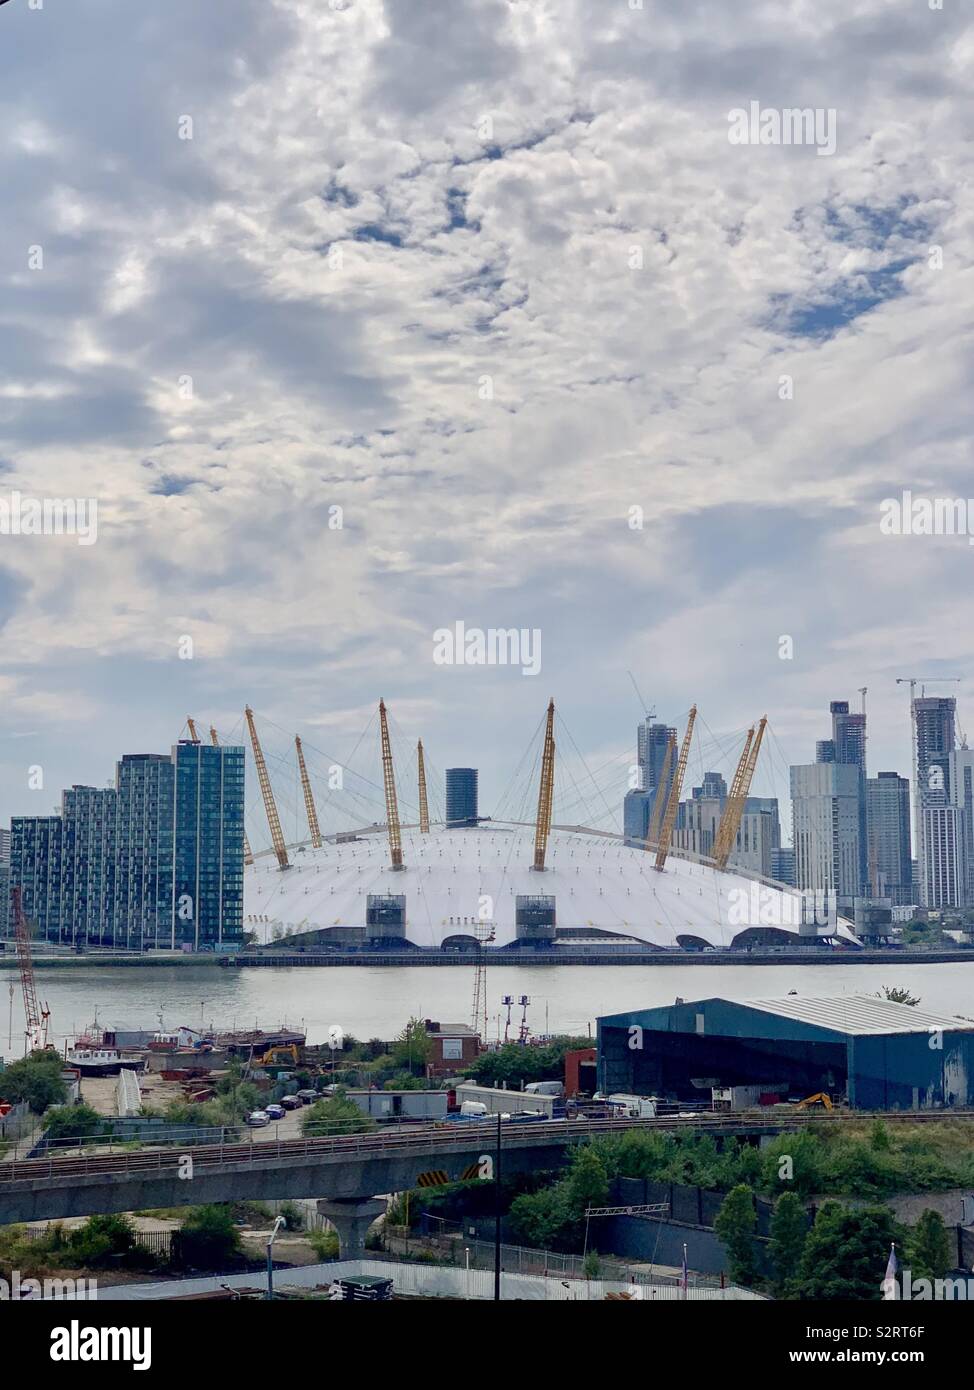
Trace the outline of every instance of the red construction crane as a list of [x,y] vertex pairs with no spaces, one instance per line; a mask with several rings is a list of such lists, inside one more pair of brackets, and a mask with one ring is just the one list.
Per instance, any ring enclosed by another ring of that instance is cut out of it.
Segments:
[[15,887],[12,891],[12,900],[16,948],[22,986],[26,1024],[25,1033],[28,1053],[47,1048],[50,1012],[46,1005],[40,1006],[37,997],[28,927],[23,910],[21,888]]

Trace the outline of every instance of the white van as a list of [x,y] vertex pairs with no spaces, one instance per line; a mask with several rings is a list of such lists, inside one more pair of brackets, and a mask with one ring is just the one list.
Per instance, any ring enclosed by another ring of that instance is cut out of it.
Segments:
[[562,1098],[565,1092],[563,1083],[556,1081],[541,1081],[527,1084],[524,1089],[525,1093],[548,1096],[556,1098]]

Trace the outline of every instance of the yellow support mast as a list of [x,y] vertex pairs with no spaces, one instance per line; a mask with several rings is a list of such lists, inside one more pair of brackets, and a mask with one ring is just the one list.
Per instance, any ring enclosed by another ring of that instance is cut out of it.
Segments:
[[768,718],[764,715],[759,722],[756,737],[752,728],[749,732],[725,811],[722,817],[715,846],[714,859],[719,869],[724,870],[735,844],[754,773]]
[[420,739],[417,746],[418,768],[419,805],[420,815],[420,832],[426,834],[430,833],[430,827],[427,790],[424,754],[422,740]]
[[662,871],[665,865],[676,820],[682,786],[689,755],[692,734],[697,712],[696,704],[690,710],[686,729],[668,798],[654,866],[657,871]]
[[189,731],[191,741],[195,744],[199,744],[201,741],[199,737],[194,719],[191,717],[187,717],[187,724]]
[[671,737],[668,741],[661,773],[660,781],[654,801],[652,814],[648,832],[648,843],[654,845],[658,843],[664,808],[666,801],[665,789],[673,763],[676,750],[675,738]]
[[401,834],[391,748],[386,711],[384,700],[380,699],[379,711],[382,763],[388,830],[392,869],[401,871],[404,867],[402,851]]
[[318,850],[322,845],[322,839],[312,790],[303,753],[302,743],[299,736],[295,736],[295,744],[309,827],[312,847]]
[[[244,861],[245,865],[251,865],[255,862],[245,827],[243,833]],[[210,735],[212,746],[219,746],[219,740],[215,727],[210,726]]]
[[531,868],[536,871],[544,871],[547,844],[551,827],[555,753],[555,744],[553,734],[553,724],[555,708],[553,698],[548,705],[544,745],[542,759],[536,827],[534,863]]
[[247,705],[245,712],[252,748],[273,845],[280,869],[284,870],[290,867],[286,846],[274,797],[261,746],[256,730],[252,709]]

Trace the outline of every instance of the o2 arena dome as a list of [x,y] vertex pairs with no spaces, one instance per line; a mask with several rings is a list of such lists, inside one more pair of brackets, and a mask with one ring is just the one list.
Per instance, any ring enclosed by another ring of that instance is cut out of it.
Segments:
[[[551,828],[543,871],[534,871],[535,828],[485,824],[473,827],[402,831],[402,869],[392,869],[386,828],[291,852],[289,869],[282,872],[274,857],[258,857],[245,873],[245,926],[263,938],[320,931],[323,943],[394,942],[427,949],[462,949],[484,943],[495,949],[539,942],[634,941],[666,950],[717,948],[786,942],[808,934],[822,936],[823,927],[803,921],[803,896],[781,885],[670,855],[662,872],[654,870],[654,855],[603,833]],[[841,918],[833,930],[837,939],[856,940]]]
[[300,738],[295,743],[310,841],[286,845],[252,711],[245,712],[274,850],[247,857],[244,879],[244,926],[262,945],[294,938],[314,947],[385,946],[429,951],[636,943],[661,951],[756,947],[809,940],[828,945],[859,944],[850,924],[820,902],[748,868],[728,866],[740,839],[741,820],[766,721],[748,731],[730,794],[725,798],[705,856],[675,842],[674,831],[696,713],[692,708],[679,751],[675,729],[663,729],[668,740],[646,838],[553,822],[555,779],[554,704],[550,702],[525,795],[538,796],[535,821],[486,819],[477,815],[476,768],[454,768],[446,773],[446,815],[431,821],[422,742],[417,747],[415,796],[407,803],[419,807],[418,825],[402,825],[386,708],[378,705],[382,782],[384,821],[329,836],[321,835],[312,783]]

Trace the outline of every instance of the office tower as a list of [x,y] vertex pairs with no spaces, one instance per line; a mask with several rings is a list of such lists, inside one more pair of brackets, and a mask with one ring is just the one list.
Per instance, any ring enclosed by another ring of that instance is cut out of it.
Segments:
[[[719,773],[707,772],[701,786],[692,789],[691,798],[680,804],[673,840],[674,848],[702,857],[712,857],[718,828],[727,803],[727,790],[725,780]],[[781,841],[777,798],[747,797],[745,803],[738,832],[728,860],[728,866],[748,869],[765,876],[771,877],[771,854]]]
[[[949,776],[949,756],[954,751],[956,700],[952,697],[919,697],[912,701],[915,756],[914,779],[914,815],[920,903],[931,908],[939,904],[923,895],[929,892],[939,899],[950,893],[954,867],[947,845],[952,839],[957,827],[948,826],[953,817],[929,818],[924,813],[929,809],[947,807],[950,799]],[[937,841],[928,847],[926,836],[928,825],[935,829]]]
[[10,858],[10,843],[11,833],[8,828],[0,828],[0,864],[9,864]]
[[448,827],[477,825],[478,820],[478,770],[473,768],[452,768],[446,770],[446,823]]
[[840,911],[851,912],[853,898],[860,892],[860,769],[853,763],[815,763],[790,767],[796,886],[800,889],[835,893]]
[[623,818],[624,826],[624,839],[626,844],[638,848],[645,848],[648,835],[653,798],[653,794],[639,790],[630,790],[625,797]]
[[62,824],[60,815],[41,817],[13,817],[11,823],[11,850],[9,887],[21,887],[23,910],[37,937],[50,941],[63,940],[62,901]]
[[779,847],[771,852],[771,878],[780,883],[795,887],[795,856],[793,848],[787,847]]
[[816,742],[816,762],[821,763],[832,763],[836,762],[836,752],[834,740],[830,739],[828,740],[820,740]]
[[876,897],[890,898],[894,906],[905,906],[914,903],[911,862],[910,809],[909,781],[895,772],[880,772],[877,777],[866,779],[867,809],[868,876],[871,891]]
[[115,840],[117,814],[117,794],[114,788],[99,788],[76,785],[62,794],[62,914],[64,935],[77,944],[94,943],[108,946],[114,943]]
[[705,773],[701,787],[692,788],[692,799],[714,798],[722,802],[726,800],[728,794],[726,781],[721,774],[712,771]]
[[174,945],[191,946],[194,951],[242,940],[243,886],[244,756],[243,747],[219,746],[183,741],[173,748],[172,759],[175,767],[174,868],[172,935]]

